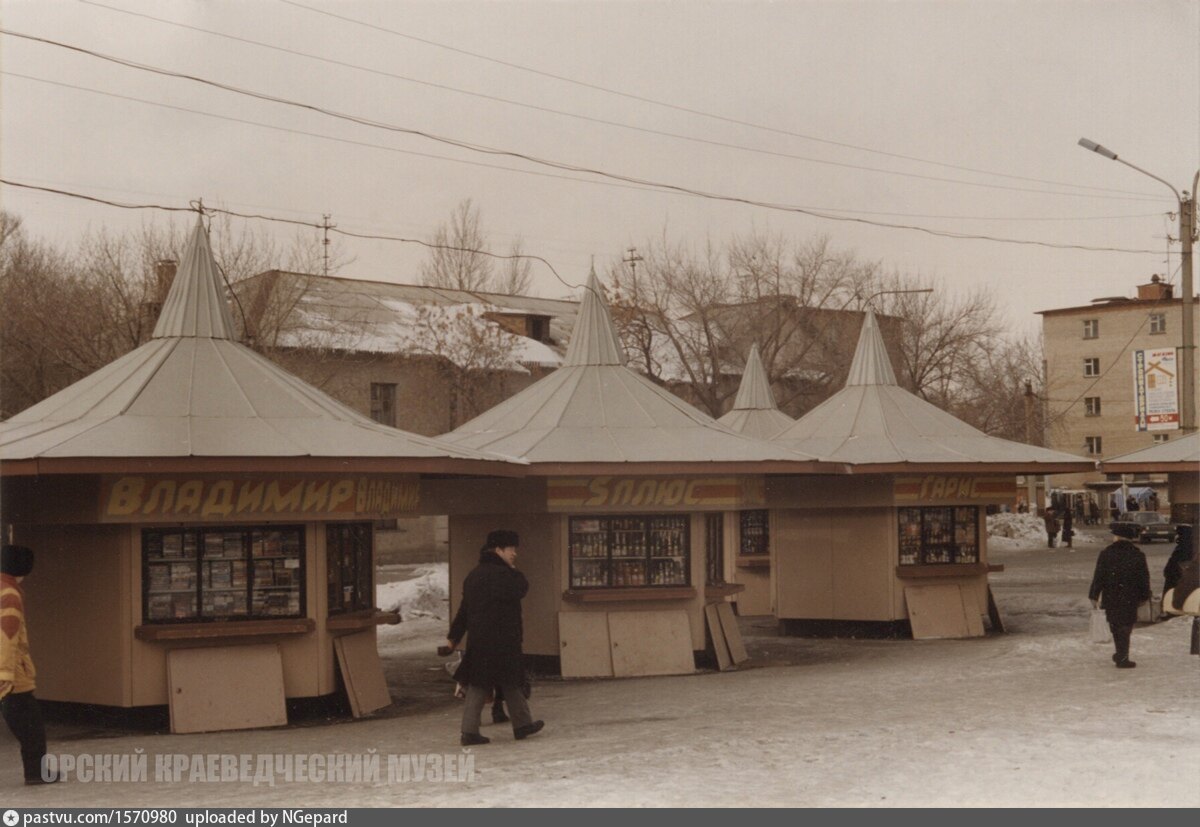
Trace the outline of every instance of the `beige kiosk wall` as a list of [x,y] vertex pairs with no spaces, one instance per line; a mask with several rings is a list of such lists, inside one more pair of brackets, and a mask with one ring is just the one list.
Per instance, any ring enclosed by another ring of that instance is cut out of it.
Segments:
[[781,477],[768,479],[767,496],[770,507],[771,583],[776,616],[783,619],[894,620],[894,548],[896,543],[890,478],[879,475],[854,478]]
[[450,551],[450,609],[451,618],[461,602],[463,579],[478,563],[480,550],[490,531],[503,528],[517,531],[521,538],[518,565],[529,581],[529,592],[522,604],[524,652],[528,654],[558,656],[559,650],[557,617],[561,596],[559,568],[565,542],[565,520],[557,515],[526,514],[517,516],[453,516],[449,517]]
[[326,565],[324,524],[307,523],[305,532],[306,600],[308,618],[317,618],[317,630],[311,633],[275,636],[218,638],[201,641],[174,640],[167,642],[142,641],[134,638],[134,629],[143,623],[141,551],[141,526],[129,526],[135,562],[130,572],[132,598],[126,626],[121,632],[132,642],[133,664],[133,706],[168,704],[166,653],[171,649],[198,646],[221,646],[267,642],[278,643],[282,657],[286,697],[314,697],[333,692],[333,644],[324,628],[327,608],[324,589]]
[[31,651],[37,671],[37,694],[41,699],[124,707],[131,704],[131,633],[120,620],[130,600],[130,572],[133,563],[128,531],[122,526],[71,525],[19,527],[15,532],[14,541],[35,549],[35,569],[24,582]]

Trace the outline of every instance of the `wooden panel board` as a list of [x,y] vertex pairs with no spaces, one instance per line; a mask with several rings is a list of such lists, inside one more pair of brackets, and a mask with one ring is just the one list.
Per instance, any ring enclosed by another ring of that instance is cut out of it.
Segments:
[[914,639],[964,638],[970,636],[962,592],[957,584],[938,584],[934,585],[906,586],[904,592]]
[[718,614],[733,663],[740,664],[749,658],[743,642],[731,604],[725,602],[717,604]]
[[663,610],[639,612],[609,612],[608,619],[614,677],[657,675],[690,674],[695,671],[689,619],[686,611]]
[[601,611],[559,612],[560,658],[561,673],[564,678],[610,677],[614,674],[607,613]]
[[334,646],[351,705],[352,715],[357,718],[391,705],[392,701],[382,667],[373,630],[338,636],[334,640]]
[[708,629],[718,666],[722,672],[733,668],[733,662],[718,613],[717,604],[707,604],[705,608],[705,615]]
[[174,649],[168,653],[167,664],[171,731],[175,733],[207,732],[287,725],[282,659],[277,644],[248,645]]

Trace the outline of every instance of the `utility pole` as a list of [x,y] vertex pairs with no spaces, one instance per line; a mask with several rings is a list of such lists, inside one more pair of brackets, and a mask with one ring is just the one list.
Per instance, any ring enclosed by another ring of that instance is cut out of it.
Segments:
[[1182,340],[1179,349],[1179,372],[1181,376],[1180,411],[1180,422],[1182,433],[1189,434],[1196,430],[1195,328],[1193,274],[1193,246],[1196,239],[1196,191],[1200,186],[1200,169],[1196,172],[1190,193],[1186,190],[1180,193],[1167,181],[1119,157],[1116,153],[1086,138],[1080,138],[1079,145],[1104,157],[1118,162],[1160,182],[1171,189],[1177,200],[1180,226],[1181,266]]
[[[1030,379],[1024,381],[1025,442],[1030,445],[1041,444],[1042,440],[1034,441],[1035,420],[1034,409],[1036,399]],[[1037,479],[1035,474],[1028,472],[1025,476],[1027,487],[1027,503],[1029,512],[1036,515],[1038,511],[1036,500],[1037,488]]]
[[632,278],[636,280],[636,269],[637,263],[645,260],[637,252],[636,247],[630,247],[627,251],[627,257],[623,258],[622,261],[630,266]]
[[330,243],[329,234],[329,230],[337,226],[330,223],[331,214],[323,214],[323,238],[322,242],[323,248],[323,275],[328,277],[329,273],[329,247]]

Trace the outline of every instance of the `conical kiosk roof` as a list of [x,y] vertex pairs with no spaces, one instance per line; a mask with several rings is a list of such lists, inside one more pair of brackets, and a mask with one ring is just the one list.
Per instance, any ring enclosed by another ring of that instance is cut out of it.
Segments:
[[770,439],[794,423],[793,419],[779,411],[756,343],[751,348],[732,409],[717,421],[735,431],[761,439]]
[[150,341],[85,378],[0,424],[0,459],[5,473],[100,472],[121,467],[117,460],[153,458],[155,470],[280,468],[267,460],[279,458],[308,458],[306,463],[289,462],[285,467],[297,470],[346,470],[349,458],[369,460],[354,465],[354,470],[506,472],[501,458],[380,425],[298,379],[254,351],[234,341],[232,321],[203,222],[197,222]]
[[759,473],[771,470],[817,470],[814,457],[734,432],[624,365],[624,356],[595,272],[589,277],[563,367],[443,437],[459,445],[519,458],[552,471],[616,471],[638,466],[647,473],[713,469]]
[[774,442],[833,461],[849,464],[856,472],[886,472],[912,470],[982,470],[1018,473],[1057,473],[1093,471],[1092,461],[1070,454],[990,436],[898,386],[874,313],[868,310],[845,387],[774,438]]

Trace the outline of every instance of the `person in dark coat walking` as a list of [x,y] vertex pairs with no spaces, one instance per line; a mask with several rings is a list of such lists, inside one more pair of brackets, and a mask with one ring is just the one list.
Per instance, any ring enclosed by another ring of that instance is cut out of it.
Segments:
[[1055,548],[1055,540],[1060,528],[1056,513],[1053,508],[1047,507],[1044,513],[1044,523],[1048,538],[1048,548]]
[[447,642],[450,649],[455,649],[466,635],[467,641],[462,663],[453,677],[467,688],[461,731],[461,745],[489,744],[490,739],[479,734],[482,709],[496,687],[501,689],[510,714],[515,739],[522,740],[542,730],[545,722],[533,720],[522,691],[525,675],[522,648],[522,628],[521,601],[528,590],[528,581],[516,567],[519,536],[515,531],[491,531],[480,554],[480,562],[464,580],[462,601],[451,625]]
[[1118,668],[1134,668],[1137,664],[1129,659],[1130,640],[1133,627],[1137,619],[1138,606],[1151,598],[1150,580],[1145,555],[1130,541],[1137,538],[1137,527],[1132,525],[1118,524],[1112,527],[1114,542],[1099,553],[1089,594],[1094,607],[1103,607],[1113,636],[1115,652],[1112,658]]
[[1063,515],[1062,528],[1062,539],[1066,547],[1070,548],[1074,547],[1072,541],[1074,536],[1073,525],[1073,515],[1071,510],[1067,509]]
[[1193,529],[1191,525],[1181,524],[1176,527],[1176,535],[1177,543],[1163,571],[1164,581],[1163,595],[1175,586],[1181,576],[1183,564],[1193,557]]

